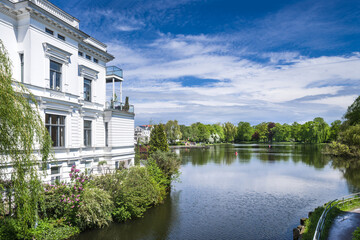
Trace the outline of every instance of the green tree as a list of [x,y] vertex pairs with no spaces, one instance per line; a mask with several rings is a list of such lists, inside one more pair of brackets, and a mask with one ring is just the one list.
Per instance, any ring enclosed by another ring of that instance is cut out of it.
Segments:
[[360,123],[360,96],[348,107],[347,111],[344,116],[345,120],[345,124],[349,126],[352,126]]
[[224,141],[225,138],[224,131],[220,123],[217,123],[212,125],[215,131],[218,138],[216,139],[218,139],[217,142],[221,142]]
[[164,126],[163,124],[157,124],[159,125],[155,125],[152,131],[151,130],[149,145],[150,146],[149,153],[150,155],[158,150],[167,152],[169,149],[168,143],[165,131]]
[[167,137],[167,139],[173,144],[177,141],[175,140],[180,140],[182,137],[182,135],[180,127],[177,120],[171,121],[173,120],[169,120],[165,125],[165,130]]
[[236,140],[239,141],[250,141],[253,134],[254,134],[254,130],[251,126],[250,123],[246,122],[239,122],[238,125],[237,129],[237,133]]
[[235,138],[237,131],[236,126],[229,122],[227,122],[223,124],[224,138],[226,142],[233,142]]
[[264,122],[262,123],[261,123],[255,126],[255,130],[258,134],[258,137],[259,141],[264,142],[266,142],[268,139],[268,124]]
[[[37,212],[39,205],[42,201],[43,191],[40,176],[37,169],[42,166],[45,171],[47,161],[51,156],[51,140],[38,111],[37,102],[33,95],[22,85],[12,80],[11,64],[8,55],[0,39],[0,141],[0,164],[11,164],[13,168],[11,175],[11,179],[13,186],[13,197],[16,208],[15,213],[21,232],[25,233],[29,227],[33,227],[37,218]],[[8,175],[0,170],[0,190],[2,187],[1,182],[8,179]],[[36,154],[33,153],[36,149]]]
[[296,122],[294,122],[291,126],[291,138],[296,142],[302,141],[301,140],[301,129],[302,125]]
[[186,140],[190,140],[191,136],[191,128],[190,126],[180,125],[180,130],[182,135],[182,139],[188,141]]
[[203,142],[208,142],[210,137],[210,133],[207,127],[203,124],[198,122],[199,123],[196,123],[198,131],[198,141]]
[[335,121],[331,123],[330,132],[329,141],[336,141],[339,134],[342,123],[341,120],[335,120]]
[[272,130],[274,134],[274,140],[277,142],[286,142],[290,141],[291,135],[291,126],[287,124],[285,124],[281,125],[280,123],[276,123],[275,127]]

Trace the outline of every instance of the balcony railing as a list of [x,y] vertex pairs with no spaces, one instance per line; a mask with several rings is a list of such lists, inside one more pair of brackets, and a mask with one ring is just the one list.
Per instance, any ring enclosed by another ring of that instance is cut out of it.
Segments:
[[126,107],[124,103],[121,103],[117,101],[108,101],[110,102],[106,102],[106,109],[112,110],[116,110],[130,113],[134,113],[134,107],[133,105],[129,105]]
[[115,66],[110,66],[106,67],[106,75],[108,76],[113,75],[117,76],[121,78],[123,78],[123,70]]

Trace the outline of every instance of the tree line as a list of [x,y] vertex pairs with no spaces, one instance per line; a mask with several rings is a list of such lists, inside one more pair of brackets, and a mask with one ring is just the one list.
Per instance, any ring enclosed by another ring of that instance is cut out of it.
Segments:
[[170,143],[174,144],[179,141],[186,141],[208,143],[222,143],[247,142],[251,141],[260,142],[292,142],[315,143],[321,143],[334,141],[337,139],[340,129],[343,124],[341,120],[337,120],[328,125],[322,117],[317,117],[310,121],[306,122],[302,124],[295,122],[292,124],[268,122],[263,122],[253,126],[248,122],[238,122],[237,126],[230,122],[211,124],[204,124],[200,122],[194,123],[189,126],[179,125],[177,120],[169,120],[164,126],[165,133]]

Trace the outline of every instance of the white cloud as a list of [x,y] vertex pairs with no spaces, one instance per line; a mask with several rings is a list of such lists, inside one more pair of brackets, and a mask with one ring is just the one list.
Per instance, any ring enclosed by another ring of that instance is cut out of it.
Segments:
[[[137,115],[137,119],[147,118],[160,119],[164,122],[176,116],[180,120],[189,121],[183,113],[192,113],[192,122],[205,120],[209,122],[234,120],[235,122],[242,120],[255,121],[267,114],[277,122],[305,121],[310,120],[318,115],[330,121],[341,116],[345,107],[352,103],[360,81],[360,55],[340,56],[305,57],[296,52],[274,52],[261,54],[269,59],[269,63],[260,63],[249,60],[242,56],[232,52],[229,47],[221,43],[220,39],[209,37],[205,35],[194,36],[161,34],[152,44],[130,47],[119,41],[115,41],[108,43],[109,48],[116,57],[115,63],[122,63],[125,78],[124,89],[134,102]],[[189,78],[195,81],[202,80],[203,84],[181,84],[182,78]],[[208,83],[206,79],[214,80]]]

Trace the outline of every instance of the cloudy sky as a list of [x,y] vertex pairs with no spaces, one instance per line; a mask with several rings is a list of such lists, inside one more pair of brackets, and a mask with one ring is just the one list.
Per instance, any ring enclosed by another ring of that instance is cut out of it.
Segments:
[[124,96],[130,96],[130,103],[135,105],[136,125],[161,122],[165,124],[168,120],[176,119],[182,124],[190,124],[198,121],[207,123],[248,121],[252,124],[271,121],[283,123],[304,122],[319,116],[324,118],[329,123],[342,117],[347,108],[360,93],[360,0],[315,0],[306,1],[284,0],[148,0],[76,0],[70,1],[50,0],[55,4],[80,20],[80,28],[85,32],[108,45],[108,51],[117,58],[108,65],[116,65],[124,69]]

